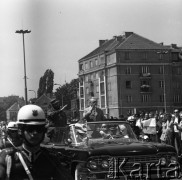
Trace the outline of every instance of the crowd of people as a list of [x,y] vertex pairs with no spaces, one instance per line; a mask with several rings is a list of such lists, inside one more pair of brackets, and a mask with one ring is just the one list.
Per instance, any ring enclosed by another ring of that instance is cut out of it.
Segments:
[[126,120],[130,123],[133,128],[134,131],[138,138],[148,137],[147,138],[148,140],[153,142],[164,143],[171,145],[175,147],[179,157],[182,153],[181,151],[182,143],[182,112],[175,108],[174,112],[169,113],[159,112],[161,113],[155,112],[143,112],[139,114],[134,114],[127,117]]
[[[42,109],[39,106],[30,104],[24,106],[19,110],[16,122],[9,122],[9,124],[1,123],[0,132],[0,179],[26,179],[27,177],[30,179],[64,179],[64,180],[73,178],[66,168],[62,166],[61,162],[58,159],[56,153],[51,153],[40,145],[45,138],[45,134],[50,140],[55,131],[54,131],[56,127],[67,127],[67,119],[64,110],[65,106],[60,108],[59,102],[55,99],[50,102],[51,108],[46,115]],[[155,112],[144,112],[136,114],[130,114],[125,119],[122,115],[118,118],[110,118],[112,119],[125,120],[129,122],[138,139],[146,140],[159,143],[165,143],[174,146],[179,156],[182,156],[181,148],[182,146],[182,111],[175,109],[173,113]],[[93,97],[89,100],[90,104],[89,107],[84,110],[83,117],[76,123],[82,123],[94,121],[104,121],[106,118],[102,110],[97,107],[97,99]],[[106,138],[108,138],[105,125],[103,124],[100,135]],[[107,133],[112,135],[112,132]],[[124,132],[121,126],[120,128]]]

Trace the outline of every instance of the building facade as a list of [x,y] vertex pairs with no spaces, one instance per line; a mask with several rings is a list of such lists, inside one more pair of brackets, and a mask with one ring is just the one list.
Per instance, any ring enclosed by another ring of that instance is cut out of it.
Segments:
[[98,104],[107,116],[119,117],[120,114],[126,115],[129,113],[135,113],[139,111],[158,111],[162,109],[169,112],[176,108],[182,108],[182,60],[181,49],[174,44],[167,46],[163,45],[163,43],[157,43],[132,32],[125,32],[125,34],[120,36],[116,36],[109,40],[99,40],[99,47],[97,48],[87,55],[79,60],[79,71],[78,75],[80,80],[79,85],[80,114],[82,118],[83,111],[88,105],[88,100],[93,96],[98,98]]

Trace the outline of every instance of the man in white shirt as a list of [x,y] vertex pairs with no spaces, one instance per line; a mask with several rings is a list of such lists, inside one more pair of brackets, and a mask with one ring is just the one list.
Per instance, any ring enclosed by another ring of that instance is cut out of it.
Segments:
[[176,150],[178,154],[179,157],[181,154],[181,134],[179,129],[180,123],[179,111],[180,110],[176,109],[174,111],[174,118],[173,116],[174,120],[174,142]]

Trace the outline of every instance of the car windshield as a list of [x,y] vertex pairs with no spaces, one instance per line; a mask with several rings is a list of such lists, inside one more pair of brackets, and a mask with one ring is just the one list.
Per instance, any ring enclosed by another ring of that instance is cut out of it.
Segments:
[[76,145],[81,144],[103,143],[112,142],[130,142],[137,141],[137,139],[131,128],[129,124],[123,121],[112,121],[114,122],[108,121],[104,121],[100,122],[88,122],[85,124],[76,123],[76,124],[70,126],[70,135],[72,140],[72,144]]

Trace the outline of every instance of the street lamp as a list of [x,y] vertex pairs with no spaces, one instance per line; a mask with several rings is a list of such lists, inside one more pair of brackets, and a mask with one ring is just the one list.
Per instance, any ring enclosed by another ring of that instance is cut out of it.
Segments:
[[35,95],[35,99],[36,98],[36,94],[35,90],[30,90],[28,91],[33,91]]
[[[61,93],[62,104],[61,102],[62,105],[61,105],[63,108],[63,93]],[[61,87],[61,84],[56,83],[53,85],[57,85]]]
[[14,33],[17,33],[22,34],[23,38],[23,48],[24,62],[24,74],[25,88],[25,104],[28,104],[27,98],[28,100],[27,93],[27,83],[26,78],[27,80],[26,72],[26,68],[25,53],[25,45],[24,38],[24,34],[32,32],[28,30],[18,30]]

